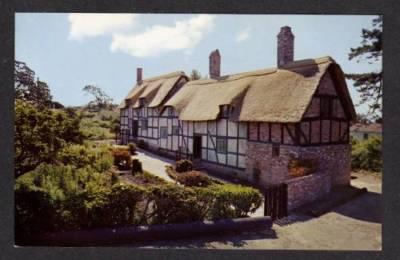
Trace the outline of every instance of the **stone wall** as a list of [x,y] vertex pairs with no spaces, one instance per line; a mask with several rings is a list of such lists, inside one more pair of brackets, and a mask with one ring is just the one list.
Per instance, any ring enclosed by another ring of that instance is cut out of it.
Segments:
[[322,173],[318,172],[313,174],[301,177],[293,178],[286,181],[286,183],[288,186],[288,210],[292,210],[307,203],[311,202],[329,193],[331,189],[331,178],[329,173]]
[[322,173],[326,173],[330,175],[333,186],[350,184],[351,158],[351,146],[348,144],[309,146],[300,147],[302,146],[279,145],[279,156],[272,156],[272,144],[267,143],[253,142],[247,142],[246,173],[249,179],[253,179],[253,175],[254,169],[259,169],[261,173],[260,178],[260,184],[264,185],[279,184],[289,179],[288,164],[291,158],[302,159],[317,159],[318,165],[318,171]]

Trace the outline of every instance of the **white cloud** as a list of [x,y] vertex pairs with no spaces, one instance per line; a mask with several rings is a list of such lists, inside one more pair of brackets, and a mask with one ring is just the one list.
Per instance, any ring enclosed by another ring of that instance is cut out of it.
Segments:
[[236,41],[239,42],[241,42],[247,40],[250,36],[250,34],[251,28],[249,27],[246,28],[239,31],[236,37]]
[[215,17],[211,15],[199,15],[187,20],[176,21],[174,26],[154,25],[141,33],[132,35],[126,35],[119,33],[113,34],[113,40],[110,48],[112,52],[119,51],[125,52],[133,56],[140,57],[156,56],[160,53],[177,50],[187,50],[190,54],[190,49],[197,45],[201,40],[206,32],[210,31],[213,27]]
[[128,29],[132,27],[136,24],[136,20],[138,15],[132,14],[91,14],[87,13],[83,14],[73,13],[68,16],[68,20],[70,25],[69,39],[74,40],[80,40],[86,37],[92,37],[119,32]]

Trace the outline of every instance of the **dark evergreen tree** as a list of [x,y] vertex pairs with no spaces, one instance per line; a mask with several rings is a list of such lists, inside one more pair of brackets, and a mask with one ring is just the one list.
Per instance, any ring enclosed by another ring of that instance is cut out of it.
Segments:
[[[368,113],[372,115],[376,112],[382,112],[382,90],[383,86],[382,77],[382,70],[379,71],[376,71],[361,73],[346,74],[346,77],[354,81],[354,85],[356,89],[360,94],[361,98],[360,104],[369,103],[369,109]],[[349,55],[349,61],[357,57],[357,62],[364,61],[371,63],[375,61],[380,61],[382,57],[382,15],[372,20],[372,29],[362,29],[361,38],[362,36],[361,46],[355,48],[351,48]]]

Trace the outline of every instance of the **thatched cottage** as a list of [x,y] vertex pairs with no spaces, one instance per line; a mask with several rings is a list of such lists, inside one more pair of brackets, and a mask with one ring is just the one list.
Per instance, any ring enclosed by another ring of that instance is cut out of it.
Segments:
[[145,80],[141,80],[141,70],[138,74],[138,82],[121,105],[122,142],[141,139],[148,142],[150,148],[181,157],[190,157],[202,166],[252,181],[256,181],[263,185],[277,184],[291,181],[289,166],[292,160],[313,160],[316,164],[318,175],[309,181],[319,193],[325,193],[331,186],[350,184],[350,160],[349,127],[350,121],[355,119],[355,110],[340,66],[330,57],[293,61],[294,47],[294,38],[290,27],[282,27],[278,36],[277,67],[223,76],[220,75],[221,56],[218,50],[212,52],[209,57],[210,79],[189,81],[182,71]]

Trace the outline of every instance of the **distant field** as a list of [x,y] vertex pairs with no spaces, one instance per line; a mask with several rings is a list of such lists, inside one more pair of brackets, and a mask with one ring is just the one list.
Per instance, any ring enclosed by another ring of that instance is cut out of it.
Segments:
[[111,110],[103,109],[97,112],[90,112],[86,109],[82,108],[76,108],[77,113],[82,116],[81,122],[81,126],[80,124],[82,130],[89,140],[95,140],[114,139],[116,135],[110,131],[113,121],[119,118],[119,112],[117,108]]

